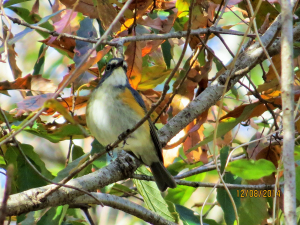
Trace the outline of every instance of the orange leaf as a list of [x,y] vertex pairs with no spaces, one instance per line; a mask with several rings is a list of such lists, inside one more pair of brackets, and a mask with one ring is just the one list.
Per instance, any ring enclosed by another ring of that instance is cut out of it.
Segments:
[[139,42],[131,42],[128,46],[125,52],[125,59],[128,65],[127,76],[131,85],[134,89],[137,89],[137,87],[141,80],[142,64],[142,52],[141,43]]

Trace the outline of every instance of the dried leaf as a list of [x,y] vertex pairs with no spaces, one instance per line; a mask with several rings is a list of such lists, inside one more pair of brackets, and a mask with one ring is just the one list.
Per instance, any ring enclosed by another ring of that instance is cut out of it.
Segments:
[[23,90],[38,91],[42,93],[50,92],[52,93],[56,90],[57,86],[53,84],[54,83],[50,80],[43,78],[42,75],[33,75],[29,74],[23,78],[19,78],[12,82],[6,81],[0,82],[0,90]]
[[131,42],[128,46],[125,52],[125,59],[128,65],[127,74],[127,76],[131,85],[134,89],[137,89],[139,83],[140,83],[142,75],[141,73],[142,71],[142,43],[140,42]]

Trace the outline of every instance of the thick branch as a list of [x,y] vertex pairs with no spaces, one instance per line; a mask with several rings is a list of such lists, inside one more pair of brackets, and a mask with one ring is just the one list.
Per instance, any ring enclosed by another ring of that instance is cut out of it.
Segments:
[[[39,195],[52,188],[57,185],[48,185],[43,187],[31,189],[17,194],[11,195],[7,204],[7,208],[6,213],[7,216],[18,215],[32,211],[39,210],[48,207],[53,207],[61,205],[68,204],[76,197],[82,195],[82,192],[73,189],[62,187],[60,189],[48,196],[42,201]],[[114,161],[107,166],[95,172],[72,180],[67,183],[69,185],[75,186],[88,191],[94,191],[97,189],[107,186],[107,185],[121,180],[126,179],[131,176],[133,172],[138,168],[139,164],[138,160],[127,154],[125,156],[119,157]]]
[[[152,224],[163,225],[174,225],[176,224],[167,220],[155,213],[145,208],[126,199],[113,195],[106,194],[100,193],[93,193],[94,196],[101,202],[105,205],[125,212],[135,216],[143,220]],[[95,200],[90,197],[86,195],[73,199],[72,203],[81,204],[98,204]]]
[[295,188],[296,184],[295,177],[294,151],[295,141],[295,131],[294,108],[294,74],[293,51],[293,34],[292,36],[293,28],[293,7],[294,3],[293,0],[281,0],[282,14],[282,24],[283,26],[281,36],[282,36],[281,51],[281,77],[282,75],[281,83],[282,105],[283,117],[282,115],[283,131],[283,146],[282,159],[284,170],[284,189],[285,193],[284,198],[284,212],[286,224],[291,225],[297,223],[296,210],[296,192]]

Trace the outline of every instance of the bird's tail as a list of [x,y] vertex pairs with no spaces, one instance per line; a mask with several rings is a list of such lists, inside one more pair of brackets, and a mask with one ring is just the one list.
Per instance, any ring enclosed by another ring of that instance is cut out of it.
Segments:
[[151,170],[157,185],[160,190],[160,191],[164,192],[168,187],[173,188],[177,187],[176,186],[176,183],[174,179],[161,162],[155,162],[151,164],[150,167]]

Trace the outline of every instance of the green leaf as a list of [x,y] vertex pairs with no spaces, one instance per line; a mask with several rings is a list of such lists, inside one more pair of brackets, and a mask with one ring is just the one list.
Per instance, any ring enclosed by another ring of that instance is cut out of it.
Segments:
[[77,159],[83,155],[85,154],[83,150],[80,146],[76,145],[73,145],[72,150],[72,161],[76,160]]
[[[222,188],[218,188],[217,191],[217,201],[219,202],[222,209],[224,213],[224,217],[227,225],[233,225],[235,220],[235,216],[234,209],[229,196],[226,190]],[[229,148],[230,147],[226,146],[220,150],[221,169],[221,173],[223,171],[225,166],[229,151]],[[225,183],[236,184],[240,184],[242,179],[238,178],[235,179],[231,173],[225,173],[224,177],[223,178],[225,182]],[[230,192],[237,208],[241,205],[240,199],[237,195],[237,190],[230,190]]]
[[[220,123],[218,127],[217,134],[217,138],[221,137],[231,130],[238,124],[248,118],[257,105],[258,104],[252,104],[245,107],[240,117],[236,118],[230,118],[225,122]],[[188,152],[190,152],[212,141],[214,136],[213,131],[211,134],[198,144],[188,150]]]
[[131,194],[137,193],[137,192],[123,185],[116,183],[114,183],[109,192],[109,194],[119,196],[121,196],[127,193],[133,193]]
[[[18,178],[17,182],[18,190],[21,192],[29,189],[47,185],[49,183],[46,181],[35,172],[29,164],[25,161],[23,156],[19,155],[18,155],[17,159],[18,171],[18,175],[17,173]],[[36,169],[37,168],[39,172],[40,170],[40,169],[35,163],[35,162],[29,159]]]
[[[37,175],[37,174],[28,164],[24,159],[17,148],[13,146],[9,146],[5,154],[5,158],[9,164],[14,164],[14,178],[12,183],[12,187],[13,193],[25,190],[36,187],[39,187],[48,184],[44,179]],[[39,155],[35,153],[33,147],[29,145],[24,144],[20,144],[23,151],[39,172],[49,179],[53,179],[53,175],[49,172],[45,166],[45,163],[41,160]]]
[[[184,205],[190,198],[196,189],[193,187],[186,186],[182,185],[183,186],[179,185],[174,189],[169,189],[168,192],[167,197],[166,195],[165,199],[172,202],[176,204]],[[201,182],[204,178],[206,174],[207,173],[202,173],[200,174],[185,178],[185,180],[194,182]]]
[[255,225],[260,224],[262,223],[264,219],[269,218],[267,202],[265,198],[259,198],[251,197],[247,196],[249,197],[243,199],[241,207],[238,209],[239,215],[240,224]]
[[161,46],[162,50],[165,63],[166,63],[167,69],[170,69],[172,57],[171,50],[171,46],[168,40],[166,40]]
[[[182,221],[184,225],[199,225],[200,223],[200,215],[196,212],[192,210],[181,205],[176,205],[176,209],[179,214],[180,218]],[[203,219],[203,224],[206,225],[217,225],[219,224],[215,221],[210,219]]]
[[41,57],[41,56],[44,52],[44,49],[46,45],[44,44],[42,44],[40,48],[36,63],[35,62],[34,69],[34,70],[32,74],[33,75],[43,74],[44,69],[45,55]]
[[[31,14],[30,16],[30,11],[27,9],[19,7],[11,6],[7,7],[14,12],[19,16],[26,22],[30,24],[35,24],[52,31],[53,29],[53,27],[48,21],[50,18],[58,13],[62,12],[60,11],[59,11],[46,17],[42,19],[39,15],[35,14]],[[46,38],[50,35],[47,33],[36,30],[37,32],[45,38]]]
[[91,153],[87,153],[85,154],[68,164],[66,168],[60,171],[57,176],[53,180],[53,182],[58,182],[62,180],[62,179],[66,177],[74,170],[84,162],[87,160],[90,154]]
[[35,224],[35,222],[36,218],[35,218],[37,213],[34,211],[28,213],[26,214],[27,215],[23,214],[19,216],[17,216],[17,224],[22,225],[30,225]]
[[66,213],[68,206],[69,205],[64,205],[66,206],[60,206],[52,208],[49,209],[41,218],[37,223],[37,225],[46,225],[44,224],[51,225],[59,225],[62,223],[62,219],[63,219]]
[[30,1],[32,0],[8,0],[4,2],[3,7],[6,8],[12,5],[17,4],[24,2]]
[[261,178],[265,176],[271,175],[274,172],[276,172],[276,169],[273,163],[269,161],[264,159],[260,159],[256,161],[254,160],[241,159],[229,163],[227,167],[226,168],[227,171],[229,171],[238,176],[248,180],[256,180]]
[[[106,151],[104,146],[99,143],[95,138],[94,140],[91,145],[92,145],[91,155],[93,156],[96,153],[104,152]],[[93,164],[95,166],[98,168],[102,168],[106,166],[108,162],[107,161],[107,154],[104,154],[104,155],[94,161]]]
[[80,139],[84,138],[84,136],[79,126],[71,124],[66,124],[57,129],[50,133],[48,133],[43,124],[39,123],[36,123],[32,128],[28,127],[27,126],[24,130],[30,133],[35,135],[46,139],[54,143],[56,143],[63,140],[68,140],[72,135],[73,139]]
[[180,216],[179,218],[179,213],[177,212],[176,207],[174,203],[169,201],[167,201],[165,202],[169,205],[168,206],[169,211],[175,220],[174,222],[178,224],[179,220]]
[[[161,193],[158,188],[155,182],[151,181],[147,181],[132,179],[135,184],[140,194],[142,195],[146,205],[148,209],[149,209],[154,212],[155,212],[159,215],[168,220],[174,222],[175,220],[170,212],[168,208],[168,205],[164,199],[161,195]],[[151,176],[152,174],[148,171],[144,165],[137,170],[137,174],[141,174]]]

